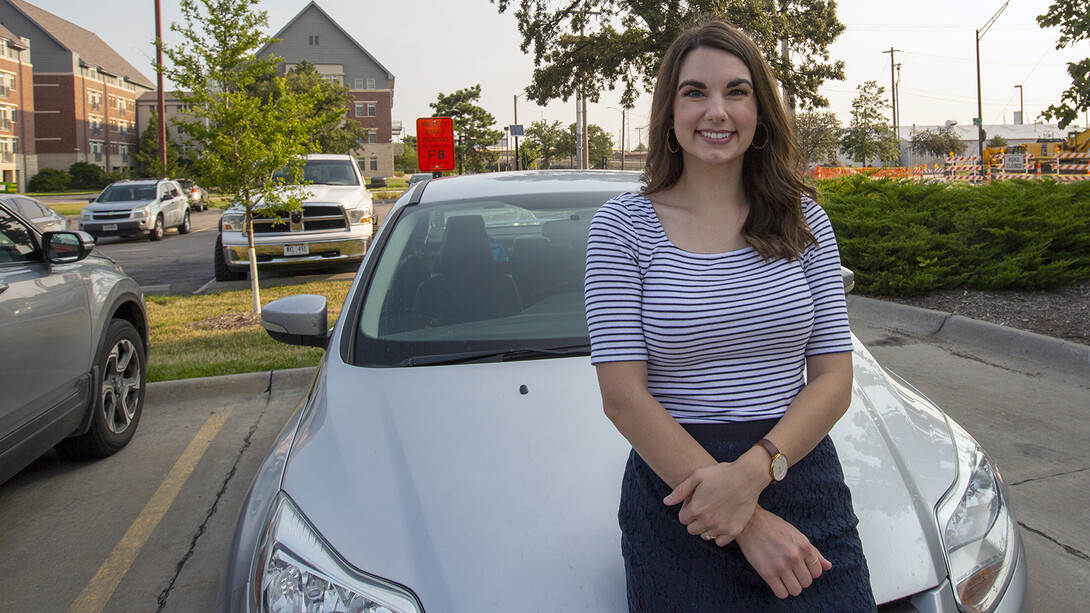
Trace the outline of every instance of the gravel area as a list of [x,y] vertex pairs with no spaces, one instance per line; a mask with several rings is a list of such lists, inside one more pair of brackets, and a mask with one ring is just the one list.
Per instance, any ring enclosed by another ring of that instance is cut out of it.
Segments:
[[881,298],[891,301],[959,315],[1009,327],[1029,331],[1090,346],[1090,281],[1085,281],[1059,290],[1034,292],[1012,291],[945,290],[914,298]]

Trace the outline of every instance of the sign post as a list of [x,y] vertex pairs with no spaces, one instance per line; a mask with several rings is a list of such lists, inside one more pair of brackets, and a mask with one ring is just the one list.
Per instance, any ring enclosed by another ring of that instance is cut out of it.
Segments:
[[417,140],[418,166],[421,171],[437,173],[444,171],[453,171],[455,167],[455,153],[452,118],[448,117],[417,118]]

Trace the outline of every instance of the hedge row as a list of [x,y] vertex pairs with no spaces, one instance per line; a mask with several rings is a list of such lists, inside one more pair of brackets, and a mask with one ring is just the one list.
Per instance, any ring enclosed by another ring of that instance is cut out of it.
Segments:
[[843,263],[855,272],[858,292],[871,295],[913,296],[944,288],[1038,290],[1055,288],[1090,279],[1090,182],[1063,184],[1052,181],[1000,181],[978,186],[945,183],[929,184],[890,180],[873,180],[856,176],[816,182],[823,202],[837,232]]

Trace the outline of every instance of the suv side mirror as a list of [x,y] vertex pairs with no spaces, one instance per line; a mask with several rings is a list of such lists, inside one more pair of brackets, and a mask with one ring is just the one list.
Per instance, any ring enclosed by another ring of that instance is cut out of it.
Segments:
[[65,264],[77,262],[86,258],[92,251],[94,247],[94,238],[86,232],[80,231],[52,231],[43,233],[42,242],[45,260],[52,264]]

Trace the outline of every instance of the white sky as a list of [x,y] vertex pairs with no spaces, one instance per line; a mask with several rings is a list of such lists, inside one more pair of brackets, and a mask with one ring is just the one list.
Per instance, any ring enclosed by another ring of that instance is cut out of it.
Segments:
[[[500,15],[490,0],[417,0],[403,3],[386,0],[318,0],[319,5],[396,77],[393,119],[402,121],[407,133],[414,134],[416,118],[429,116],[437,95],[481,83],[481,105],[495,116],[498,128],[513,123],[513,99],[528,83],[533,66],[532,57],[521,53],[516,21],[511,11]],[[967,126],[977,114],[974,36],[1003,4],[1003,0],[840,0],[837,13],[846,30],[830,49],[832,56],[846,62],[846,80],[828,82],[821,90],[844,125],[848,123],[856,86],[870,79],[890,90],[890,48],[899,49],[901,124],[935,125],[952,118]],[[1054,50],[1059,29],[1041,30],[1034,17],[1045,12],[1051,0],[1013,0],[980,42],[984,123],[1011,123],[1020,103],[1017,85],[1022,84],[1027,123],[1058,98],[1069,85],[1065,62],[1090,56],[1090,41],[1082,41],[1074,49]],[[111,0],[107,11],[101,4],[84,0],[29,0],[34,4],[96,33],[154,82],[151,64],[154,53],[154,0]],[[519,122],[525,125],[539,119],[575,122],[574,102],[553,101],[543,109],[519,96]],[[619,146],[621,122],[618,92],[603,92],[601,104],[589,105],[588,120],[612,133]],[[276,32],[306,6],[308,0],[262,0],[258,7],[268,11],[270,33]],[[646,126],[650,99],[647,94],[627,116],[627,146],[636,141],[637,127]],[[176,0],[162,0],[165,41],[177,41],[168,24],[181,19]]]

